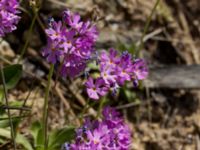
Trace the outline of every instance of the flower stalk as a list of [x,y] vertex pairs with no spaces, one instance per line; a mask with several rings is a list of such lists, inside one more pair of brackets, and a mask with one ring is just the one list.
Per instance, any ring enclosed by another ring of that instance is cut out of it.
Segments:
[[30,26],[29,28],[28,35],[27,39],[24,45],[19,58],[18,61],[18,63],[21,61],[25,53],[30,41],[30,39],[33,29],[34,26],[37,18],[37,12],[34,12],[34,16]]
[[155,12],[158,5],[160,1],[161,0],[157,0],[152,10],[150,15],[148,16],[147,21],[145,25],[144,30],[142,34],[142,36],[140,40],[140,44],[136,52],[136,56],[138,56],[141,49],[143,49],[144,45],[144,38],[146,34],[147,30],[148,31],[150,23],[151,23],[152,17],[154,13]]
[[42,130],[44,146],[44,150],[47,150],[48,144],[47,139],[48,141],[48,129],[47,125],[48,121],[48,103],[49,95],[51,84],[51,80],[53,73],[54,69],[54,65],[52,64],[51,63],[50,70],[48,76],[48,81],[47,86],[45,92],[44,104],[43,109],[43,117]]
[[[10,128],[11,130],[11,136],[13,144],[14,148],[13,146],[14,150],[16,150],[16,148],[15,135],[12,119],[10,109],[7,109],[8,116]],[[7,91],[5,79],[4,73],[2,65],[0,67],[2,79],[3,85],[4,94],[5,98],[6,106],[9,107],[8,99],[7,95]]]

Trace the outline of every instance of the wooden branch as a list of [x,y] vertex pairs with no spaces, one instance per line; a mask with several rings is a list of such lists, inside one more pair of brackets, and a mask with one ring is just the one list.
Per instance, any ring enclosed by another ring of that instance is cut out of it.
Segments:
[[144,86],[148,88],[162,88],[179,89],[177,88],[186,89],[200,89],[200,65],[188,65],[190,66],[182,65],[178,65],[174,66],[157,67],[150,69],[150,73],[148,79],[147,78],[144,82]]

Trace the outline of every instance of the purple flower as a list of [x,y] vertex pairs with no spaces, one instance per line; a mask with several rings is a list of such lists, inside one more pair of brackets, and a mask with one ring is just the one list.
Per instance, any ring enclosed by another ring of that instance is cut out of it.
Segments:
[[126,51],[124,51],[120,56],[115,49],[110,49],[108,54],[106,51],[102,51],[100,56],[99,59],[100,64],[99,66],[100,74],[102,78],[105,82],[105,84],[109,85],[110,90],[112,91],[112,95],[115,95],[119,87],[124,85],[126,81],[132,81],[134,86],[138,86],[138,80],[142,80],[146,78],[148,75],[148,69],[146,64],[144,60],[142,59],[138,59],[134,60],[131,55]]
[[85,84],[87,89],[87,93],[90,98],[96,100],[98,100],[100,96],[103,96],[107,93],[108,89],[105,85],[105,83],[103,79],[101,78],[97,78],[95,82],[94,79],[90,77],[89,77],[86,83]]
[[131,79],[132,66],[132,62],[130,54],[125,54],[127,55],[123,55],[121,56],[119,64],[116,66],[117,82],[120,84],[118,85],[122,85],[126,82],[124,81],[130,81]]
[[74,49],[75,49],[74,44],[74,40],[75,42],[74,38],[75,34],[76,34],[74,30],[69,30],[71,31],[66,32],[64,38],[63,36],[63,40],[61,42],[61,44],[60,44],[64,51],[64,53],[68,54],[69,52],[69,54],[73,53]]
[[101,66],[107,66],[111,68],[114,68],[119,62],[118,52],[112,48],[109,50],[109,55],[106,51],[102,51],[100,57],[100,62]]
[[117,85],[117,83],[116,78],[117,80],[116,68],[119,63],[120,60],[118,56],[118,52],[115,50],[111,48],[108,54],[106,51],[102,51],[100,55],[100,74],[101,76],[104,80],[107,85],[108,83],[110,87],[113,85]]
[[86,67],[86,62],[81,58],[73,54],[67,54],[64,56],[64,60],[61,70],[61,75],[64,77],[68,76],[74,78],[75,76],[80,74],[80,72],[84,71],[84,70]]
[[[55,22],[52,18],[50,22],[49,28],[45,30],[47,35],[48,41],[48,43],[45,49],[44,55],[43,56],[47,57],[48,62],[55,63],[59,65],[61,65],[61,75],[64,77],[68,76],[71,77],[75,77],[85,70],[86,67],[88,62],[95,51],[94,46],[95,43],[97,39],[98,33],[95,26],[90,23],[92,22],[86,21],[88,22],[81,21],[81,17],[77,14],[74,14],[70,11],[68,10],[63,12],[63,17],[62,21]],[[53,49],[54,51],[51,50]]]
[[43,47],[42,55],[46,57],[48,62],[55,64],[55,63],[59,61],[60,57],[63,55],[63,51],[60,50],[60,48],[59,43],[54,41],[54,42],[49,39],[48,44],[44,49]]
[[133,71],[136,78],[136,79],[141,80],[145,79],[148,75],[148,70],[146,62],[142,59],[136,59],[134,62],[133,67]]
[[63,12],[63,18],[64,22],[72,28],[78,30],[79,31],[82,26],[83,22],[82,23],[80,15],[76,13],[76,14],[71,13],[69,10],[67,10]]
[[102,129],[98,128],[99,129],[90,130],[86,133],[87,137],[88,141],[89,140],[88,144],[92,147],[94,147],[96,149],[102,149],[103,145],[102,144],[105,140],[106,137],[104,132],[102,132]]
[[83,23],[81,29],[80,27],[79,33],[80,35],[86,37],[89,41],[93,42],[97,40],[99,34],[98,33],[96,26],[92,25],[93,24],[89,21]]
[[[91,149],[96,150],[128,150],[132,147],[130,147],[131,141],[131,133],[129,127],[127,126],[122,118],[119,113],[114,109],[110,107],[105,107],[103,111],[103,116],[102,121],[100,121],[96,120],[87,122],[87,126],[91,126],[84,133],[82,132],[77,133],[75,140],[76,141],[71,144],[69,149],[76,150],[87,150]],[[107,121],[113,121],[114,119],[115,123],[110,126],[110,122]]]
[[100,68],[100,72],[101,76],[105,82],[107,84],[111,84],[116,82],[116,77],[117,77],[115,73],[114,75],[113,69],[108,67],[109,66],[103,66],[103,64]]
[[104,107],[103,112],[104,113],[102,113],[105,119],[105,121],[110,128],[111,128],[117,125],[118,124],[122,123],[123,120],[122,120],[119,112],[118,112],[114,109],[108,106],[109,107]]
[[107,120],[112,120],[112,119],[121,117],[119,112],[117,111],[113,108],[109,106],[108,106],[104,107],[104,108],[102,112],[103,117]]
[[18,12],[19,2],[16,0],[1,0],[0,3],[0,37],[3,37],[6,33],[10,33],[11,32],[17,28],[16,26],[18,23],[20,19],[21,18],[17,15],[21,12],[19,10]]
[[64,28],[61,21],[57,22],[53,21],[52,23],[51,21],[51,25],[50,28],[46,29],[45,31],[47,35],[52,41],[57,40],[57,41],[61,41],[66,31],[66,28]]
[[135,87],[136,86],[138,85],[138,80],[141,80],[146,78],[148,74],[148,71],[147,66],[144,60],[143,59],[139,59],[133,60],[132,56],[126,51],[124,51],[120,56],[116,50],[111,48],[109,51],[109,53],[104,50],[105,51],[102,51],[99,57],[99,68],[101,77],[105,82],[106,85],[109,85],[109,87],[111,90],[113,95],[115,95],[119,87],[124,85],[126,81],[132,81]]
[[106,83],[110,82],[110,84],[121,85],[122,85],[126,82],[124,81],[129,81],[131,80],[132,66],[132,62],[130,54],[126,53],[123,53],[119,58],[117,51],[113,49],[110,49],[109,51],[109,55],[107,52],[103,51],[100,56],[100,68],[101,76],[105,81]]
[[94,51],[94,49],[92,45],[91,46],[91,42],[88,42],[87,39],[80,37],[81,38],[77,38],[76,42],[75,40],[76,51],[76,55],[83,58],[83,59],[87,59],[86,60],[90,58]]
[[131,134],[130,130],[126,124],[122,123],[121,124],[114,126],[111,132],[110,131],[111,136],[110,140],[115,142],[111,142],[109,145],[110,150],[111,149],[115,149],[126,150],[130,149],[131,139]]

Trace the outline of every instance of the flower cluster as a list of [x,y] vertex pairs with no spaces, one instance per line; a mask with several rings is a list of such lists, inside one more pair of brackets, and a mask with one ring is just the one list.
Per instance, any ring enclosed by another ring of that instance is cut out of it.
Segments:
[[16,29],[16,24],[19,22],[20,18],[18,15],[20,12],[18,9],[19,5],[19,2],[16,0],[0,0],[0,37],[2,37],[7,33],[9,33]]
[[91,57],[94,51],[94,43],[95,43],[98,36],[98,33],[96,27],[89,21],[84,21],[86,22],[81,21],[81,18],[79,14],[74,14],[71,12],[67,10],[68,11],[64,11],[62,17],[62,21],[55,22],[52,18],[49,23],[49,28],[45,30],[48,38],[48,42],[47,46],[43,49],[43,56],[45,56],[46,57],[48,62],[55,64],[57,64],[57,63],[61,65],[61,73],[63,77],[68,76],[73,77],[77,75],[84,70],[88,61]]
[[109,51],[109,53],[105,51],[102,51],[99,57],[99,59],[100,77],[95,80],[93,78],[89,77],[85,84],[87,89],[88,96],[93,99],[97,100],[101,96],[103,96],[111,89],[113,93],[116,93],[117,88],[124,85],[126,81],[132,81],[135,87],[136,86],[138,85],[138,80],[142,80],[146,78],[148,74],[148,71],[147,66],[144,60],[142,59],[133,59],[129,53],[125,51],[119,56],[118,52],[115,50],[111,48]]
[[109,107],[105,107],[103,111],[103,117],[102,121],[91,121],[87,119],[82,127],[77,129],[76,132],[76,137],[75,142],[71,144],[67,143],[63,144],[64,150],[126,150],[130,149],[131,139],[131,134],[130,130],[118,112],[113,108]]

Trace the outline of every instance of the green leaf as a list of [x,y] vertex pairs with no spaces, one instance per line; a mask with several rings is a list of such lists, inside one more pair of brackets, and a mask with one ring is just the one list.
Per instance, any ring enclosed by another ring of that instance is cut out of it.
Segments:
[[18,133],[16,137],[16,141],[17,143],[22,145],[26,150],[33,150],[33,148],[27,138],[21,134]]
[[42,127],[42,126],[40,122],[38,121],[37,121],[33,123],[30,130],[31,132],[32,137],[33,135],[34,144],[34,148],[37,150],[42,150],[44,147],[43,143],[44,144],[43,138]]
[[4,93],[3,89],[1,87],[0,89],[0,104],[3,103]]
[[5,120],[0,120],[0,128],[10,127],[9,126],[9,119]]
[[97,67],[96,63],[92,62],[90,63],[88,63],[88,67],[93,70],[98,70],[98,65]]
[[[27,149],[25,150],[33,150],[33,149],[27,138],[21,134],[18,133],[16,136],[16,143],[20,144],[25,148]],[[10,131],[9,129],[0,128],[0,137],[7,138],[5,139],[10,139],[11,138]]]
[[10,139],[10,130],[9,129],[1,128],[0,129],[0,143],[2,143],[2,145],[5,141],[5,139]]
[[120,96],[122,97],[129,102],[136,102],[137,96],[137,94],[133,91],[132,91],[125,86],[124,87],[120,89]]
[[51,132],[49,137],[48,150],[51,150],[60,149],[63,143],[68,142],[73,139],[74,139],[75,135],[75,128],[73,127],[68,127],[61,129]]
[[11,134],[10,136],[10,130],[9,129],[1,128],[0,129],[0,136],[5,138],[10,139]]
[[24,102],[23,101],[15,100],[16,101],[9,102],[9,106],[13,106],[18,107],[22,106]]
[[[18,121],[16,123],[17,125],[18,123],[20,120],[21,119],[29,116],[24,116],[26,115],[22,116],[12,116],[13,121],[14,119],[18,119]],[[0,121],[5,120],[9,120],[9,117],[7,115],[6,117],[2,117],[1,116]],[[14,121],[14,123],[15,123],[15,122]]]
[[44,136],[43,132],[42,127],[38,132],[38,134],[36,138],[36,146],[35,146],[37,150],[43,150],[44,148],[44,143],[43,134]]
[[[11,89],[15,87],[20,79],[22,75],[22,65],[16,64],[12,65],[10,65],[3,68],[4,75],[5,79],[6,87],[7,89]],[[2,84],[2,76],[0,73],[0,84]]]
[[[9,118],[6,114],[6,117],[4,114],[5,117],[4,118],[8,117],[6,118],[8,119],[2,120],[1,119],[0,117],[0,128],[5,128],[10,126],[9,122]],[[14,127],[16,126],[17,123],[18,125],[19,119],[17,118],[12,118],[12,122]]]
[[39,133],[42,127],[39,121],[37,121],[33,123],[30,130],[31,134],[33,137],[35,148],[38,143],[37,141]]

